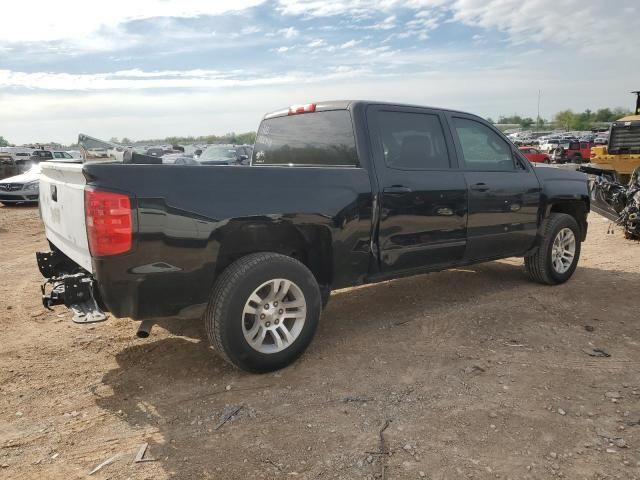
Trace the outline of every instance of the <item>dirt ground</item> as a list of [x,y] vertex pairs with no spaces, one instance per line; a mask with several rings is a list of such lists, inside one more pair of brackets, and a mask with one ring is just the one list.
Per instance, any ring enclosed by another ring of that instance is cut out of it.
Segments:
[[[640,479],[640,318],[639,314],[640,244],[625,240],[620,231],[607,236],[607,221],[591,214],[590,232],[576,276],[565,285],[550,288],[528,282],[520,258],[334,293],[309,351],[289,369],[261,376],[246,374],[226,365],[209,347],[200,322],[164,322],[145,341],[134,337],[137,323],[121,318],[90,326],[74,325],[63,307],[49,313],[40,304],[40,279],[33,252],[47,247],[35,207],[0,208],[0,479],[83,479],[104,461],[117,457],[89,478],[101,479],[248,479],[252,478],[367,479],[554,479]],[[149,462],[134,463],[135,454],[147,442]],[[610,358],[588,356],[593,348],[609,352]]]

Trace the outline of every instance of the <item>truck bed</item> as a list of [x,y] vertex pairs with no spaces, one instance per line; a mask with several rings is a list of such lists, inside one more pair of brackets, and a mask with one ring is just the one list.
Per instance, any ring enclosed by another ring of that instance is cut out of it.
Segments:
[[[355,275],[361,279],[369,272],[372,198],[370,180],[366,170],[355,168],[306,168],[176,165],[142,165],[115,163],[86,163],[82,165],[47,164],[42,180],[41,191],[42,214],[48,240],[72,260],[92,274],[100,291],[101,304],[118,317],[141,318],[175,316],[204,309],[217,273],[235,258],[234,248],[243,251],[249,243],[259,249],[280,251],[293,241],[300,245],[321,240],[333,246],[334,259],[351,258],[350,265],[330,264],[325,267],[334,274],[337,285],[353,283]],[[84,213],[83,192],[84,187],[127,194],[130,198],[133,215],[133,246],[130,252],[114,256],[92,258],[89,252]],[[52,200],[52,188],[57,192],[58,201]]]

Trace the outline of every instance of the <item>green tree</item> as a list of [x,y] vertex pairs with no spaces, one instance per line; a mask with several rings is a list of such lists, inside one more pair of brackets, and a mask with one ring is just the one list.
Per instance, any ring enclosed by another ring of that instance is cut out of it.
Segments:
[[522,118],[518,115],[507,116],[500,116],[498,120],[498,124],[519,124],[522,122]]
[[613,108],[612,115],[609,121],[615,121],[625,116],[631,115],[633,113],[626,109],[619,107]]
[[526,129],[527,128],[531,127],[534,123],[534,121],[532,118],[528,117],[524,118],[522,118],[519,123],[521,127]]
[[576,121],[576,116],[572,110],[565,110],[560,112],[556,113],[555,118],[555,122],[558,127],[563,128],[567,130],[571,129]]
[[237,139],[239,144],[254,144],[255,142],[256,136],[256,132],[247,132],[245,133],[239,134],[237,135]]
[[602,108],[604,109],[599,109],[595,114],[594,120],[597,122],[608,122],[612,115],[611,109],[607,108]]
[[9,146],[9,142],[2,136],[0,136],[0,147],[5,147]]

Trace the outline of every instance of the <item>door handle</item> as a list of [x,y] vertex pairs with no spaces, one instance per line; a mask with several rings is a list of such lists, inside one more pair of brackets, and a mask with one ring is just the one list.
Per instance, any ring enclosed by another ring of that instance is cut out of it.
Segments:
[[487,184],[480,182],[482,183],[477,183],[470,186],[470,189],[475,191],[484,192],[489,190],[489,186]]
[[388,194],[394,195],[398,195],[410,193],[412,192],[412,189],[408,187],[400,185],[395,185],[390,187],[386,187],[383,189],[383,193]]

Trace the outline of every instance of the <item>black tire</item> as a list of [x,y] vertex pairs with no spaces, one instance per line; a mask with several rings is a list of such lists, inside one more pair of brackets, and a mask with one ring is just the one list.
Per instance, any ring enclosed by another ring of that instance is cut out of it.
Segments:
[[582,158],[581,154],[576,154],[572,156],[572,163],[579,164],[583,163],[582,162]]
[[[275,253],[255,253],[241,258],[224,270],[215,283],[208,306],[203,316],[209,341],[225,360],[243,370],[254,373],[266,373],[283,368],[295,361],[307,348],[314,336],[322,309],[321,291],[315,278],[309,269],[296,259]],[[259,286],[271,280],[280,278],[292,281],[300,288],[306,303],[306,316],[302,329],[296,339],[285,349],[276,353],[262,353],[252,347],[245,338],[242,328],[243,318],[242,312],[249,297]]]
[[[573,275],[580,257],[581,241],[581,233],[579,225],[573,217],[569,215],[561,213],[552,213],[544,222],[542,226],[542,238],[541,243],[537,251],[532,255],[524,257],[525,265],[525,269],[530,278],[539,283],[550,285],[554,285],[564,283]],[[573,258],[573,262],[567,271],[563,273],[558,273],[552,265],[553,242],[560,231],[568,227],[573,233],[575,240],[575,253]]]

